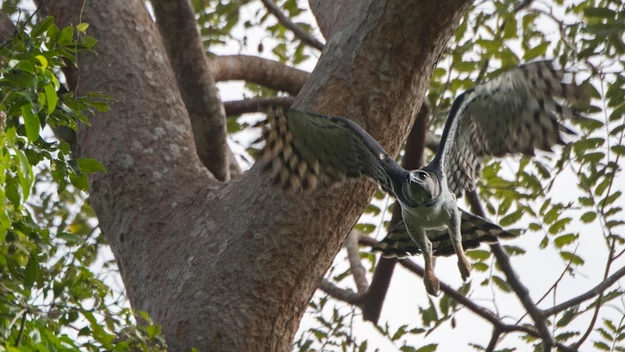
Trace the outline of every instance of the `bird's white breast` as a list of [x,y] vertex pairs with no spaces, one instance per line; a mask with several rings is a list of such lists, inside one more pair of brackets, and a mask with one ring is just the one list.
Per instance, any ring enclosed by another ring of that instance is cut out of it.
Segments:
[[402,204],[402,214],[409,231],[412,229],[420,228],[425,230],[436,229],[446,229],[449,221],[450,215],[447,204],[446,203],[444,197],[439,197],[431,206],[422,206],[410,207]]

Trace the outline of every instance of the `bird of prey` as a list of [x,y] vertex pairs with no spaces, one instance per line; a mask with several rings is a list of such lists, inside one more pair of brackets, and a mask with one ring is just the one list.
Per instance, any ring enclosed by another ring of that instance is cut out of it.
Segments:
[[[262,123],[263,130],[260,138],[266,142],[260,158],[266,170],[273,170],[275,183],[286,189],[311,191],[321,184],[327,185],[364,175],[378,183],[382,190],[395,197],[401,206],[403,221],[402,227],[393,231],[382,243],[379,249],[387,255],[423,254],[425,265],[424,283],[428,294],[439,295],[439,282],[434,273],[433,255],[457,254],[461,277],[465,280],[470,276],[471,265],[465,255],[463,246],[476,247],[481,242],[514,236],[493,223],[460,209],[455,202],[466,191],[472,191],[480,174],[484,156],[500,157],[513,154],[534,155],[535,149],[550,151],[554,144],[564,144],[562,133],[573,134],[560,122],[562,118],[577,116],[575,111],[555,101],[576,102],[586,99],[585,89],[573,83],[563,83],[565,70],[556,70],[551,61],[540,61],[515,67],[486,82],[464,92],[455,99],[444,128],[437,153],[430,163],[421,169],[409,171],[398,165],[371,136],[355,123],[345,118],[321,115],[291,109],[286,114],[281,110],[269,110],[267,120]],[[415,245],[406,239],[406,233]]]

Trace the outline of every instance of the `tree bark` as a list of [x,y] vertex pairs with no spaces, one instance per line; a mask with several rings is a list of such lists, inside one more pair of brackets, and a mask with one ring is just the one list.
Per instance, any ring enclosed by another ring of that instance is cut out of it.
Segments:
[[[86,1],[82,21],[90,24],[89,32],[99,40],[95,54],[80,54],[79,68],[67,71],[70,83],[80,79],[79,92],[100,91],[116,97],[111,112],[93,117],[91,127],[79,130],[78,141],[82,155],[100,160],[109,173],[91,176],[91,200],[103,231],[117,259],[132,307],[149,313],[162,327],[171,351],[183,351],[195,347],[204,351],[288,351],[308,302],[376,187],[369,181],[349,182],[331,191],[319,191],[310,196],[282,194],[272,187],[258,166],[226,185],[215,182],[197,157],[188,116],[158,33],[141,1]],[[421,104],[432,71],[463,11],[471,4],[466,0],[359,0],[345,3],[342,12],[358,6],[359,17],[346,22],[338,20],[317,66],[296,100],[296,108],[322,113],[348,116],[361,124],[395,156]],[[59,24],[78,23],[83,0],[59,0],[48,3]],[[341,18],[335,13],[315,12],[317,18]]]
[[283,91],[293,95],[297,95],[311,73],[291,67],[282,63],[258,57],[243,55],[227,55],[225,56],[216,56],[208,58],[208,64],[212,74],[216,82],[235,80],[242,80],[258,84],[277,91]]
[[160,0],[152,0],[152,4],[159,28],[167,54],[177,80],[180,94],[185,104],[193,129],[197,151],[200,159],[218,181],[226,181],[230,180],[230,162],[235,159],[230,159],[231,152],[227,144],[226,115],[220,100],[219,93],[207,62],[205,52],[195,20],[195,14],[189,0],[178,1]]

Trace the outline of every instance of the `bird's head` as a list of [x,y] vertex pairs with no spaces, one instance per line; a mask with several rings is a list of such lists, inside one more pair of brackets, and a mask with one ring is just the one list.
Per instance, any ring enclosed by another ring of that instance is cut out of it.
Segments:
[[418,170],[414,170],[409,173],[407,181],[403,184],[402,191],[404,198],[417,205],[424,204],[435,199],[439,195],[438,178],[432,173],[420,169]]

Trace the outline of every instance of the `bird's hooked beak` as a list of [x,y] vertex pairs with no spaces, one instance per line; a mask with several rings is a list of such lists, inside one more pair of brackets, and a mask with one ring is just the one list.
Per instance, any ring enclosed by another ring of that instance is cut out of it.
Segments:
[[433,178],[429,173],[423,170],[415,170],[408,173],[407,179],[402,188],[403,202],[410,207],[414,207],[428,203],[434,198],[431,190],[432,186]]

